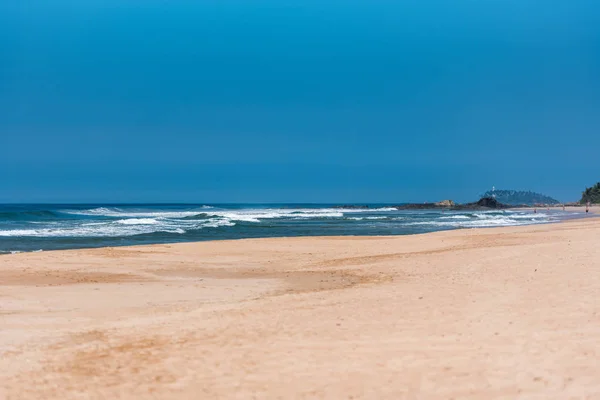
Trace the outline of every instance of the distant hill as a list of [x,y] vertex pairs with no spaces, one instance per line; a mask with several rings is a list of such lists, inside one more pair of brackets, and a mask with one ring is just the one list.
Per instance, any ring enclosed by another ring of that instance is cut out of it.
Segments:
[[593,186],[589,188],[585,188],[587,189],[582,193],[582,197],[580,201],[583,204],[589,201],[594,204],[600,204],[600,181]]
[[498,190],[492,191],[490,190],[481,195],[482,198],[491,197],[495,197],[498,202],[508,205],[524,205],[547,204],[549,205],[561,203],[557,200],[548,196],[530,191],[504,190]]

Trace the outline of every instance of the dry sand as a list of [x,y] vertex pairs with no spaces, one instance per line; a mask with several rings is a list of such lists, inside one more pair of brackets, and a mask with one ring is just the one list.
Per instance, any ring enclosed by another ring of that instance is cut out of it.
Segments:
[[295,398],[481,399],[502,398],[567,399],[600,398],[600,219],[586,219],[551,225],[455,231],[402,237],[284,238],[19,254],[0,257],[0,399],[126,398],[130,399]]

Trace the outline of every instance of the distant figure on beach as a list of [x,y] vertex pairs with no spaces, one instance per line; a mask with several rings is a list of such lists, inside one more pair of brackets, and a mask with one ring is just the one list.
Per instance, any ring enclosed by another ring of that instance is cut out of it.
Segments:
[[562,210],[565,211],[565,206],[563,203],[562,208]]
[[590,201],[587,201],[586,206],[586,213],[589,213]]
[[537,208],[534,208],[534,213],[537,213]]

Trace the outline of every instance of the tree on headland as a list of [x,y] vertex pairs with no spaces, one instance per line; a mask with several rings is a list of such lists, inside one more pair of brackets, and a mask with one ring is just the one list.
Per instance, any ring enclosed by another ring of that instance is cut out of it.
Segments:
[[552,205],[559,204],[559,201],[549,196],[548,196],[530,191],[506,190],[498,190],[494,189],[483,193],[480,197],[484,198],[493,197],[499,202],[503,204],[516,206],[517,205],[526,205],[545,204]]
[[586,188],[584,192],[582,193],[582,197],[580,201],[581,204],[584,204],[588,202],[588,201],[593,204],[600,204],[600,182],[599,182],[589,188]]

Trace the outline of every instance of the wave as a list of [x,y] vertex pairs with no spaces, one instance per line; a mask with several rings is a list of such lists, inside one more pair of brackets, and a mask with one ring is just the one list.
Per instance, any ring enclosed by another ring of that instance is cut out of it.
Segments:
[[553,218],[553,217],[547,214],[541,213],[536,214],[530,213],[528,214],[511,214],[511,218],[518,219],[536,219]]
[[115,208],[114,209],[103,207],[98,207],[100,208],[96,208],[87,210],[64,210],[63,212],[67,214],[82,215],[101,215],[110,214],[115,212],[119,212],[119,209]]
[[329,218],[340,218],[344,216],[344,212],[332,209],[249,209],[245,210],[210,211],[208,211],[202,214],[209,217],[218,217],[227,219],[231,221],[235,221],[259,223],[261,220],[272,219],[306,219]]
[[473,220],[461,220],[453,221],[449,220],[441,221],[428,221],[410,222],[403,224],[407,226],[426,226],[443,227],[466,228],[481,228],[499,226],[514,226],[534,224],[547,223],[551,221],[545,220],[527,220],[527,221],[510,218],[497,218],[495,219]]
[[[52,221],[33,227],[29,225],[0,230],[0,237],[123,237],[148,234],[161,232],[181,234],[191,231],[212,228],[231,227],[239,223],[258,224],[265,220],[301,220],[342,219],[346,214],[369,213],[396,210],[392,208],[385,208],[362,210],[343,210],[331,208],[270,208],[238,209],[217,209],[211,206],[204,206],[200,208],[185,210],[164,210],[134,209],[114,207],[99,207],[81,210],[61,210],[60,213],[76,216],[102,217],[96,220],[82,219],[75,219]],[[366,219],[384,219],[388,216],[365,216]]]
[[235,223],[225,219],[221,220],[214,220],[214,221],[203,224],[203,227],[210,228],[226,227],[227,226],[231,227],[236,225]]
[[444,220],[448,219],[457,220],[468,220],[471,218],[467,215],[454,215],[450,216],[446,216],[439,218]]
[[64,210],[65,213],[76,215],[95,216],[117,218],[133,218],[144,219],[148,218],[159,219],[206,219],[215,217],[228,219],[230,221],[258,223],[262,220],[269,219],[282,219],[286,218],[295,219],[324,218],[342,218],[345,214],[371,212],[381,212],[395,210],[391,208],[384,208],[369,210],[345,210],[325,208],[319,209],[251,209],[229,210],[218,210],[210,206],[204,206],[200,209],[185,211],[169,211],[125,210],[117,208],[109,208],[103,207],[86,210]]
[[446,215],[426,221],[407,222],[406,226],[428,226],[446,228],[471,228],[482,227],[505,226],[511,226],[535,224],[546,223],[556,221],[557,217],[549,214],[541,213],[535,213],[505,210],[492,210],[488,211],[483,211],[450,215]]
[[364,220],[380,220],[389,219],[389,217],[387,216],[370,216],[366,217],[349,217],[346,219],[351,220],[359,221]]
[[115,237],[125,237],[157,233],[185,234],[186,232],[200,230],[207,228],[229,227],[237,225],[233,222],[226,219],[212,219],[200,221],[178,221],[147,219],[125,219],[116,221],[70,224],[65,224],[56,227],[7,229],[0,230],[0,237]]
[[120,229],[113,226],[106,225],[101,227],[87,228],[82,226],[76,227],[59,228],[51,229],[47,228],[43,229],[26,229],[0,230],[0,237],[91,237],[125,237],[159,232],[170,233],[186,233],[179,228],[173,229],[147,230],[148,229]]
[[64,210],[63,212],[67,214],[87,216],[108,217],[125,218],[123,217],[136,218],[182,218],[197,215],[203,211],[198,210],[194,211],[142,211],[124,210],[117,208],[112,208],[101,207],[87,210]]
[[158,220],[150,218],[133,218],[129,219],[125,219],[114,221],[117,223],[127,225],[152,225],[157,224],[160,222]]
[[[319,208],[311,209],[307,208],[295,209],[271,208],[269,209],[255,209],[212,211],[206,211],[191,218],[196,218],[205,216],[226,218],[233,221],[254,222],[256,223],[266,219],[314,219],[343,218],[346,214],[350,214],[397,211],[395,208],[359,209],[344,210],[335,208]],[[371,216],[363,218],[372,219],[384,219],[388,216]]]

